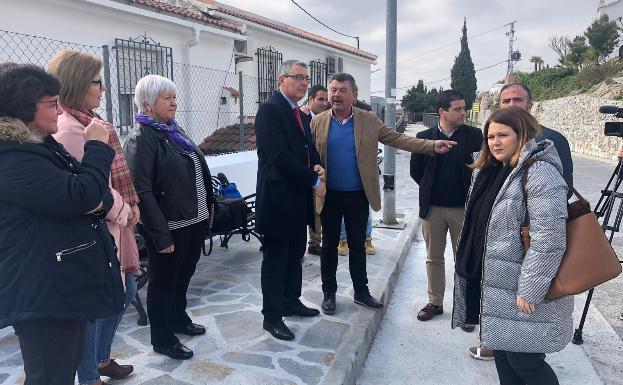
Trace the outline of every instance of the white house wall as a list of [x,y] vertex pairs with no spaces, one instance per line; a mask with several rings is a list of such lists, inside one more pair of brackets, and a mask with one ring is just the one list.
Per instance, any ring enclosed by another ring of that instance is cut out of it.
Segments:
[[[196,141],[202,141],[204,137],[216,128],[217,121],[221,120],[218,112],[226,71],[233,71],[232,60],[233,38],[202,32],[197,45],[189,48],[188,43],[193,37],[193,28],[187,27],[76,0],[22,0],[18,1],[0,0],[2,11],[0,15],[0,24],[4,30],[73,43],[99,47],[103,45],[115,46],[115,38],[127,39],[135,38],[146,33],[150,38],[164,46],[172,47],[174,63],[192,64],[197,67],[175,66],[174,72],[180,106],[178,117],[182,126],[190,129],[190,133]],[[47,51],[34,53],[31,61],[44,66],[54,53],[54,48]],[[22,50],[26,47],[8,46],[1,49]],[[2,60],[11,60],[12,54],[5,53]],[[115,73],[111,74],[112,81],[116,85]],[[116,93],[116,86],[111,92]]]
[[[193,29],[187,26],[175,24],[81,0],[0,0],[0,29],[44,38],[97,47],[101,55],[101,45],[115,46],[115,38],[128,39],[146,34],[156,42],[172,48],[174,63],[184,63],[174,65],[174,80],[178,86],[179,111],[178,115],[181,125],[187,129],[195,141],[200,142],[217,128],[237,122],[239,110],[236,98],[222,90],[224,86],[239,89],[236,71],[242,71],[245,75],[245,115],[253,116],[257,108],[257,58],[255,54],[257,48],[272,46],[282,53],[284,60],[297,59],[306,62],[319,59],[324,62],[329,55],[340,55],[344,61],[343,71],[353,74],[359,86],[359,99],[370,101],[370,61],[353,55],[262,27],[248,24],[247,54],[254,61],[233,64],[233,37],[201,31],[197,45],[189,47],[189,43],[193,38]],[[0,61],[15,60],[45,65],[56,51],[65,48],[63,44],[23,56],[19,59],[12,52],[28,51],[34,48],[26,40],[18,44],[4,44],[0,40]],[[113,100],[117,91],[116,72],[111,74]],[[118,3],[96,0],[114,6],[128,7],[126,3]],[[118,127],[118,111],[113,111],[113,120]],[[223,95],[227,102],[224,106],[220,104]],[[157,15],[156,11],[149,14]]]
[[[371,61],[363,58],[359,58],[344,52],[338,51],[333,49],[308,42],[296,37],[278,33],[252,26],[249,26],[248,54],[255,56],[256,49],[271,46],[283,54],[283,60],[297,59],[303,62],[308,63],[313,60],[320,60],[324,62],[328,56],[336,55],[344,58],[344,63],[343,70],[354,76],[359,87],[359,99],[369,101],[370,99],[370,73]],[[257,76],[257,64],[254,60],[255,68],[254,66],[255,76]]]

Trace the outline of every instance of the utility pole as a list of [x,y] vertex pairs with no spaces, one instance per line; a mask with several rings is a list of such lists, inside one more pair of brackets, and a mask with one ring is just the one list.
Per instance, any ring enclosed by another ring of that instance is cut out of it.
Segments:
[[516,53],[513,49],[513,42],[516,40],[514,36],[515,32],[514,25],[517,21],[513,21],[505,26],[510,26],[510,31],[505,33],[509,38],[509,47],[507,63],[507,76],[512,74],[514,71],[514,63],[518,60],[520,56],[518,57],[519,52]]
[[[385,111],[385,125],[391,129],[395,130],[396,124],[396,56],[397,34],[397,0],[387,0],[386,33],[386,68],[385,91],[386,104]],[[384,172],[383,177],[384,181],[383,208],[383,225],[397,225],[395,207],[395,148],[385,145],[384,148]]]

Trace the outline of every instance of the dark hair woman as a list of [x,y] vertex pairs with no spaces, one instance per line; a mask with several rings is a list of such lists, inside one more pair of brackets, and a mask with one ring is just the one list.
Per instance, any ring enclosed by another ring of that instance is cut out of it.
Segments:
[[189,359],[194,353],[181,343],[174,333],[197,335],[205,333],[205,328],[192,322],[186,312],[186,294],[190,280],[195,271],[207,230],[208,208],[213,202],[210,173],[203,154],[180,127],[175,120],[177,105],[175,84],[169,79],[156,75],[148,75],[138,81],[135,91],[135,103],[140,111],[134,118],[139,124],[130,134],[125,144],[126,157],[139,196],[143,227],[147,239],[148,259],[150,269],[147,299],[148,314],[150,319],[151,341],[154,351],[176,359]]
[[[499,378],[501,385],[530,384],[558,384],[557,376],[545,360],[545,354],[562,350],[572,338],[573,296],[549,300],[545,296],[560,264],[566,245],[567,185],[561,175],[562,165],[553,143],[548,140],[538,143],[533,139],[538,136],[539,126],[535,118],[520,108],[511,107],[495,112],[484,126],[485,146],[472,166],[474,170],[455,266],[455,288],[452,327],[480,323],[481,348],[493,349]],[[520,229],[527,214],[530,225],[530,247],[524,252]],[[527,178],[525,196],[520,180],[526,172]]]
[[112,203],[107,181],[115,151],[107,145],[108,132],[104,124],[94,124],[85,131],[84,159],[81,165],[52,136],[57,130],[57,120],[60,113],[58,98],[60,82],[40,67],[10,63],[0,64],[0,181],[0,226],[3,230],[0,235],[0,317],[0,328],[12,325],[18,335],[26,377],[25,384],[73,384],[83,345],[86,319],[105,317],[119,313],[123,307],[123,288],[114,246],[104,221],[105,215]]

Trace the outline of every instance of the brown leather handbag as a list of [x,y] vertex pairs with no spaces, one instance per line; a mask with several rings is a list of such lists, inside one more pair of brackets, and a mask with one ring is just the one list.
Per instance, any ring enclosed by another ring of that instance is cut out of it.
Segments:
[[[566,227],[567,234],[566,249],[559,268],[546,295],[546,299],[553,299],[565,296],[578,294],[595,287],[618,276],[621,272],[622,268],[617,256],[607,239],[595,215],[590,209],[590,203],[583,198],[567,180],[568,188],[579,199],[567,205],[568,215]],[[521,183],[526,211],[521,232],[524,249],[526,252],[530,246],[529,219],[527,208],[527,197],[526,190],[527,176],[529,164],[522,176]]]

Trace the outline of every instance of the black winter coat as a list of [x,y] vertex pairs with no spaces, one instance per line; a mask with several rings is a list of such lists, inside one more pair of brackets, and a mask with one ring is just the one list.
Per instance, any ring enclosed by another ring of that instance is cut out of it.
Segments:
[[[140,200],[139,206],[141,213],[143,228],[157,250],[162,250],[173,245],[173,239],[168,228],[168,221],[176,221],[196,218],[198,214],[196,179],[194,163],[191,157],[178,145],[167,137],[166,133],[146,125],[137,125],[130,134],[124,145],[124,151],[137,194]],[[195,146],[195,150],[202,165],[203,177],[207,195],[207,202],[208,208],[214,201],[210,172],[203,153]]]
[[[313,198],[313,187],[317,180],[317,175],[312,169],[314,165],[321,164],[319,156],[311,137],[309,125],[312,118],[301,112],[304,134],[301,130],[295,114],[288,102],[278,90],[270,98],[260,106],[255,121],[258,162],[256,200],[256,229],[262,234],[273,237],[286,238],[296,237],[303,233],[307,225],[314,227]],[[308,156],[310,163],[308,167]]]
[[[410,167],[410,173],[413,179],[419,186],[419,205],[420,209],[419,214],[420,218],[426,218],[430,206],[431,196],[436,167],[436,157],[420,154],[413,153],[411,156]],[[463,125],[458,129],[463,130],[464,139],[458,142],[451,151],[459,151],[462,164],[467,165],[473,163],[472,154],[481,150],[483,143],[483,136],[482,131],[478,128],[466,125]],[[439,126],[434,127],[420,132],[415,136],[422,139],[440,140]],[[462,167],[461,178],[465,197],[467,195],[471,182],[471,177],[472,171],[466,166]]]
[[0,328],[28,319],[94,319],[118,314],[123,310],[124,296],[119,264],[112,239],[105,222],[105,215],[86,214],[104,201],[109,209],[112,203],[108,182],[114,151],[107,145],[97,141],[87,141],[82,165],[73,158],[50,136],[42,143],[37,143],[23,123],[14,119],[0,118],[0,224]]

